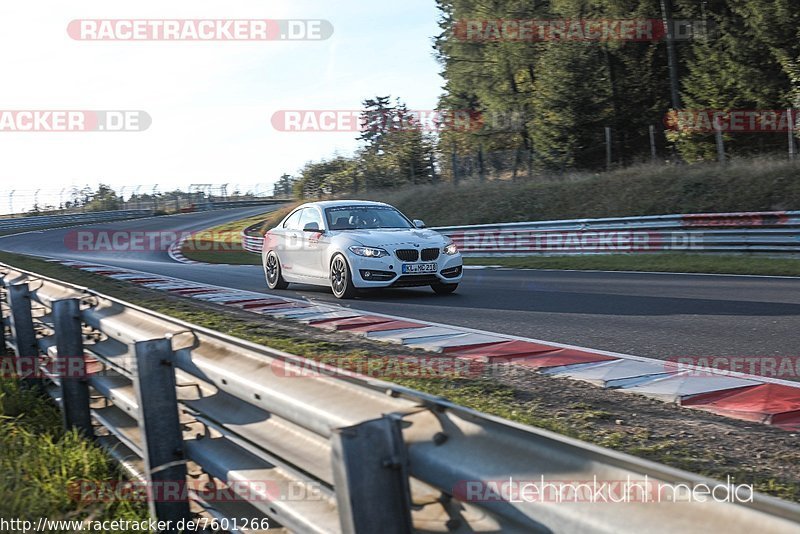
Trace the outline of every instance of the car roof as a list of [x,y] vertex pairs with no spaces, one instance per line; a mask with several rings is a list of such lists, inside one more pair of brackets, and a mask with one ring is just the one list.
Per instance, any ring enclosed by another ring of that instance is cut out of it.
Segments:
[[302,207],[316,206],[322,208],[322,209],[334,207],[340,207],[358,205],[388,206],[388,204],[374,201],[354,200],[338,200],[334,201],[318,201],[304,204]]

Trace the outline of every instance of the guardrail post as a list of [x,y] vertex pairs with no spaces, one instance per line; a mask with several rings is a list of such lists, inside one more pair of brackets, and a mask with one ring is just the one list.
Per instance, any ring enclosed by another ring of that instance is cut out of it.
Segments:
[[80,315],[80,301],[76,299],[66,299],[53,302],[53,313],[57,353],[55,367],[60,378],[60,382],[64,423],[67,429],[78,429],[84,436],[93,437],[93,428],[91,422],[89,388],[85,365],[82,326]]
[[726,163],[727,159],[725,151],[724,140],[722,132],[719,126],[715,125],[714,131],[715,135],[715,139],[717,151],[718,162],[722,163]]
[[[1,307],[0,309],[0,357],[3,357],[3,362],[7,361],[5,357],[9,354],[8,350],[5,326],[6,328],[6,321]],[[4,282],[0,279],[0,286],[4,290],[5,296],[4,303],[9,311],[9,323],[10,321],[10,303],[6,286]]]
[[9,299],[11,336],[16,347],[17,364],[16,368],[21,371],[20,378],[25,379],[31,386],[42,387],[42,382],[39,376],[39,349],[33,322],[29,287],[27,283],[10,285],[7,287]]
[[408,473],[408,460],[400,427],[401,421],[395,417],[388,416],[335,431],[332,439],[334,485],[342,529],[344,533],[353,534],[380,532],[384,534],[403,534],[412,532],[410,495]]
[[[139,426],[142,436],[147,480],[151,486],[148,497],[151,516],[160,521],[172,521],[173,525],[182,519],[189,519],[190,513],[186,490],[187,470],[177,400],[175,372],[172,362],[173,353],[170,339],[156,339],[135,343],[137,373],[134,382],[139,408]],[[168,488],[176,488],[176,492]]]

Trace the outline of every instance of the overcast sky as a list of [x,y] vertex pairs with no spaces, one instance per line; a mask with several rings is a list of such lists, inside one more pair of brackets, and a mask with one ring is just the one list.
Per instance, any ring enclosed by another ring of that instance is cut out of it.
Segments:
[[[157,184],[162,191],[199,183],[228,183],[265,192],[283,172],[293,173],[306,162],[355,149],[355,133],[304,133],[275,131],[269,118],[280,109],[358,109],[364,97],[389,94],[403,98],[412,109],[433,109],[443,82],[431,48],[438,15],[433,0],[405,0],[401,2],[367,2],[363,0],[309,1],[204,0],[138,1],[28,1],[0,3],[0,110],[145,110],[153,124],[144,132],[0,132],[0,213],[9,211],[8,193],[14,189],[14,211],[32,204],[34,191],[41,188],[40,203],[53,200],[61,189],[103,182],[115,187]],[[335,27],[333,36],[325,41],[269,42],[82,41],[71,39],[66,28],[73,19],[326,19]]]

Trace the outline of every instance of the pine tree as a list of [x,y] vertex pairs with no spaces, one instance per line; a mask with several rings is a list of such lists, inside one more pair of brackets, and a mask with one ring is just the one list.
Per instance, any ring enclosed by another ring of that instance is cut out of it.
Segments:
[[605,152],[603,147],[604,137],[603,127],[608,124],[611,108],[611,97],[606,71],[602,68],[603,54],[600,48],[593,43],[575,42],[552,42],[539,59],[537,70],[539,74],[534,89],[531,135],[537,163],[546,169],[565,170],[571,168],[595,167],[602,164]]
[[[681,7],[686,14],[707,19],[715,31],[707,38],[697,38],[692,41],[689,56],[686,61],[686,74],[682,79],[682,97],[686,110],[766,110],[786,108],[791,102],[791,85],[789,76],[780,63],[778,56],[786,55],[790,43],[777,39],[772,29],[765,29],[761,24],[748,20],[752,7],[744,8],[745,3],[728,0],[716,0],[704,4],[705,9],[699,12],[694,5]],[[762,133],[724,133],[726,152],[732,155],[745,155],[778,148],[785,142],[785,135]],[[716,158],[716,147],[713,134],[687,131],[671,135],[681,153],[687,161],[712,160]],[[765,40],[773,42],[773,48],[766,46]],[[730,9],[735,4],[739,4],[737,9]]]

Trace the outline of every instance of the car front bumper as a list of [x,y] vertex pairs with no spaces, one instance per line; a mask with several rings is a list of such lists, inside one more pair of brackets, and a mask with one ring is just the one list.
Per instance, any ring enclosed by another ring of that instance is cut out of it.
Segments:
[[[419,287],[438,283],[451,284],[456,284],[461,281],[463,274],[463,262],[461,254],[450,255],[440,254],[436,260],[430,261],[406,262],[399,259],[392,254],[379,258],[368,258],[349,253],[348,257],[354,286],[360,288],[407,287]],[[404,263],[436,263],[436,271],[416,274],[402,274],[402,267]]]

